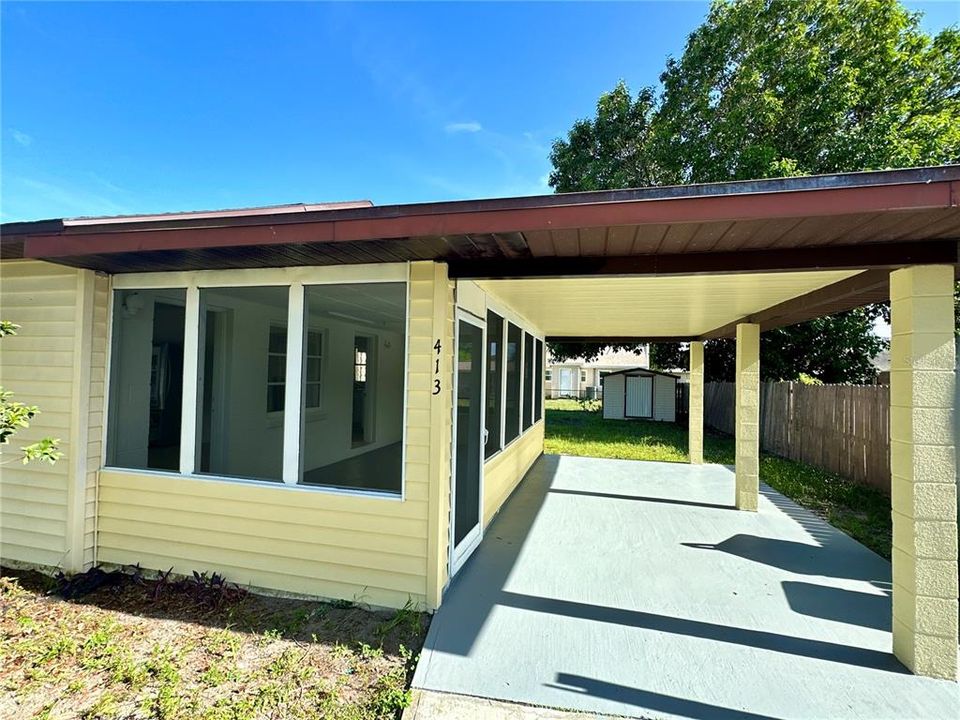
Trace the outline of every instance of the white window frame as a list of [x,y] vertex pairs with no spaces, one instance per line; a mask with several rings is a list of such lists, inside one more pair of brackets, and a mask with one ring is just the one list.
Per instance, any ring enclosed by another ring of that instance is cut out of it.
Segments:
[[[269,391],[271,386],[281,386],[285,387],[286,381],[286,346],[282,353],[283,354],[270,350],[270,337],[274,329],[282,329],[286,335],[287,327],[275,321],[270,321],[268,325],[267,367],[267,377],[266,381],[267,395],[267,400],[269,404],[270,393]],[[269,378],[270,358],[275,356],[282,357],[284,362],[284,379],[280,381],[271,381]],[[272,410],[267,406],[267,413],[269,417],[283,418],[283,410]]]
[[[407,383],[409,354],[410,282],[408,262],[309,267],[262,268],[118,274],[112,277],[110,308],[116,290],[186,289],[183,385],[179,472],[106,466],[106,470],[135,474],[175,476],[207,481],[223,481],[279,488],[404,502],[406,498]],[[302,394],[304,390],[305,287],[319,285],[371,284],[376,283],[404,283],[406,298],[404,340],[405,345],[401,458],[401,489],[399,494],[386,491],[299,485],[302,464],[301,441],[303,430]],[[283,415],[283,463],[282,484],[264,480],[197,473],[196,460],[198,421],[198,383],[200,359],[200,288],[271,287],[288,287],[287,348],[286,388]],[[111,321],[107,363],[109,368],[113,351],[113,326]],[[291,332],[291,328],[301,328],[304,332]]]
[[[325,365],[324,360],[327,341],[327,334],[325,329],[317,326],[308,326],[306,330],[307,336],[304,346],[304,357],[307,362],[304,372],[309,365],[309,360],[315,358],[320,360],[320,377],[317,381],[304,378],[304,410],[311,416],[321,412],[323,403],[323,382],[325,371]],[[321,351],[320,355],[309,354],[309,334],[319,335]],[[319,388],[316,405],[307,405],[307,399],[308,395],[307,390],[310,385],[315,385]],[[283,419],[283,410],[270,410],[268,407],[267,414],[279,426]],[[283,356],[286,369],[286,346],[282,353],[271,351],[268,344],[267,352],[269,369],[269,357],[274,356]],[[278,328],[287,330],[286,325],[276,321],[269,321],[269,331]],[[283,381],[273,381],[267,380],[266,387],[281,385],[285,387],[286,381],[286,372]]]
[[[307,326],[306,331],[307,335],[304,348],[304,357],[307,362],[303,373],[309,365],[309,360],[313,358],[319,358],[320,376],[318,380],[310,380],[304,377],[304,408],[308,415],[312,415],[322,412],[323,406],[323,396],[324,380],[326,372],[326,359],[328,346],[327,339],[328,335],[326,329],[314,326]],[[320,336],[320,355],[309,354],[309,337],[312,333]],[[307,388],[314,384],[319,388],[316,405],[308,405],[306,400],[307,394]]]

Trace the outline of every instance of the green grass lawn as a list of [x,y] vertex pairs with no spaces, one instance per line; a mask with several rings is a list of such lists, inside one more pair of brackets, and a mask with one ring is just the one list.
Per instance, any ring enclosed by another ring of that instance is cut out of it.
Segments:
[[[687,430],[679,424],[636,420],[627,421],[602,420],[598,401],[583,403],[573,400],[548,400],[546,404],[546,430],[545,449],[546,453],[594,457],[675,462],[688,462]],[[890,499],[878,490],[846,480],[802,463],[764,454],[761,458],[760,471],[762,481],[813,512],[884,557],[890,559],[891,535]],[[730,465],[734,463],[734,445],[732,437],[707,432],[704,443],[705,462]]]

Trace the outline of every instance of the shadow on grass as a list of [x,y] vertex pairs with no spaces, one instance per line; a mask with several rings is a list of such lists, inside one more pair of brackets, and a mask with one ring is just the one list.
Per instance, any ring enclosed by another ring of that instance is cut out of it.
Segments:
[[401,644],[416,654],[422,645],[429,622],[429,616],[411,605],[395,611],[373,610],[351,602],[327,602],[258,595],[232,584],[226,585],[222,593],[213,586],[201,586],[191,579],[179,582],[145,578],[134,572],[110,573],[110,579],[81,597],[68,599],[57,596],[57,580],[37,572],[2,567],[0,575],[15,578],[23,589],[39,595],[49,595],[49,600],[122,613],[136,617],[174,621],[201,625],[215,629],[228,629],[253,635],[265,635],[303,643],[340,644],[354,648],[359,644],[382,648],[385,653],[397,655]]

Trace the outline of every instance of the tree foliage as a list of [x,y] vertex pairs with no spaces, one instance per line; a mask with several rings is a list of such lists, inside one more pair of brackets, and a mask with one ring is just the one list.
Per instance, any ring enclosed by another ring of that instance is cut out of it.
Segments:
[[[29,405],[13,400],[13,393],[0,387],[0,445],[7,445],[16,433],[29,427],[30,421],[41,411],[35,406]],[[45,438],[34,443],[21,447],[19,457],[23,464],[35,460],[54,464],[62,455],[58,448],[59,439]],[[0,338],[15,334],[20,326],[8,321],[0,321]]]
[[[737,180],[960,162],[960,30],[953,26],[932,37],[921,30],[918,14],[908,12],[895,0],[741,0],[714,2],[704,23],[689,36],[682,57],[668,60],[658,89],[644,87],[634,96],[623,81],[598,99],[596,117],[577,121],[566,137],[553,142],[550,184],[557,192]],[[866,308],[762,334],[761,365],[765,378],[796,379],[803,373],[825,382],[866,382],[872,375],[868,360],[886,344],[872,333],[873,321],[885,308]],[[732,378],[732,343],[712,340],[706,357],[708,379]],[[658,367],[686,367],[684,347],[655,345],[650,355]],[[555,356],[568,354],[562,343],[550,345]],[[599,348],[580,347],[577,354],[595,355]]]

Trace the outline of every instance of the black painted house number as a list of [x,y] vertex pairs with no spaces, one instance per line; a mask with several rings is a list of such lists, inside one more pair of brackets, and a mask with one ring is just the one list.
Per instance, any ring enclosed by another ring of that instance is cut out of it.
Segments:
[[442,346],[439,338],[437,339],[433,347],[436,353],[435,364],[433,395],[437,395],[441,392],[440,369],[440,355]]

